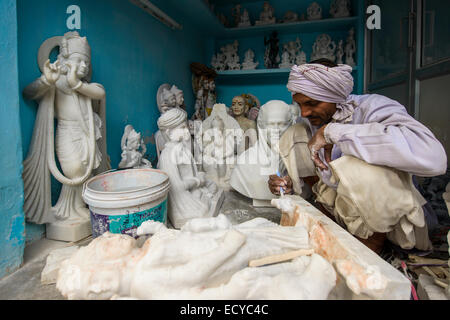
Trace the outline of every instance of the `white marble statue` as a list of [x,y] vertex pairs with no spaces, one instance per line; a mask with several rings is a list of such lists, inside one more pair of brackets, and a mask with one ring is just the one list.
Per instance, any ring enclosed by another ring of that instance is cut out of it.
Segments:
[[118,166],[120,168],[152,168],[150,161],[144,158],[147,149],[143,139],[141,137],[141,133],[136,132],[132,125],[127,125],[124,130],[124,133],[121,142],[121,150],[122,148],[121,160]]
[[317,38],[313,46],[313,50],[311,56],[311,60],[316,60],[321,58],[325,58],[330,60],[334,62],[336,58],[335,55],[336,45],[334,41],[332,41],[330,36],[326,34],[322,34],[317,37]]
[[222,53],[220,52],[216,54],[213,54],[211,61],[211,65],[215,71],[224,71],[225,69],[225,55]]
[[281,22],[286,23],[290,23],[299,21],[299,19],[298,14],[293,11],[288,11],[284,14],[283,21]]
[[186,109],[186,107],[184,103],[184,95],[183,91],[179,89],[176,85],[172,85],[171,89],[169,90],[175,95],[176,101],[176,102],[175,106],[184,110]]
[[283,45],[283,52],[281,56],[281,64],[280,62],[279,68],[291,68],[293,65],[293,63],[291,63],[291,55],[288,48],[288,44],[286,43],[284,44]]
[[[223,214],[215,218],[195,219],[188,222],[179,230],[169,229],[162,223],[151,221],[144,222],[138,229],[138,235],[152,236],[140,247],[134,238],[120,234],[105,233],[84,247],[80,247],[71,257],[63,262],[59,271],[56,287],[65,298],[73,300],[84,299],[163,299],[172,300],[176,299],[199,300],[218,299],[222,300],[261,299],[297,300],[316,299],[326,299],[336,285],[337,275],[333,267],[326,259],[310,250],[311,243],[307,229],[301,226],[283,227],[264,218],[257,218],[234,226]],[[249,261],[279,255],[290,254],[294,251],[299,253],[297,257],[277,264],[258,267],[249,267]]]
[[203,121],[202,147],[203,153],[202,165],[208,179],[214,181],[217,185],[225,190],[230,190],[229,180],[235,164],[237,146],[241,143],[243,132],[237,121],[228,114],[225,104],[215,104],[211,114],[207,119]]
[[349,17],[350,15],[350,5],[349,0],[333,0],[329,12],[332,17],[335,18]]
[[343,64],[344,49],[343,46],[343,40],[339,40],[336,52],[336,63],[339,64]]
[[226,44],[225,46],[220,49],[223,54],[225,58],[224,62],[225,66],[225,69],[230,70],[239,70],[241,67],[239,60],[238,49],[239,43],[236,39],[233,43]]
[[279,155],[278,146],[279,139],[284,132],[293,124],[293,119],[292,108],[284,102],[279,100],[272,100],[261,106],[257,122],[258,140],[257,144],[250,148],[239,156],[230,181],[232,187],[237,191],[247,197],[254,199],[254,205],[258,206],[260,202],[266,202],[276,197],[269,190],[268,185],[269,175],[277,174],[277,170],[281,175],[285,170],[283,163]]
[[260,14],[260,19],[256,21],[255,20],[255,25],[260,25],[273,24],[276,22],[276,18],[274,16],[274,8],[270,5],[268,1],[264,1],[263,6],[263,10]]
[[310,4],[310,5],[307,9],[307,20],[318,20],[322,19],[322,9],[318,3],[316,2],[314,2]]
[[237,27],[247,27],[251,26],[251,22],[249,16],[248,10],[246,9],[244,9],[242,15],[241,15],[239,23],[238,22]]
[[256,69],[256,68],[259,64],[260,63],[256,61],[255,63],[254,59],[255,55],[253,50],[252,49],[248,49],[245,53],[245,56],[244,61],[242,64],[242,69],[245,70]]
[[174,108],[161,115],[158,121],[158,127],[169,139],[159,158],[159,168],[168,174],[171,186],[169,193],[168,218],[175,228],[179,228],[192,218],[211,217],[217,215],[219,209],[224,197],[223,190],[217,187],[215,183],[206,178],[205,173],[198,171],[189,144],[191,140],[191,136],[188,128],[186,112],[178,108]]
[[296,52],[294,64],[299,65],[305,64],[307,61],[306,57],[306,53],[302,50],[301,51],[302,47],[301,40],[297,37],[295,42],[296,46]]
[[[105,91],[102,85],[97,83],[89,83],[91,72],[91,49],[85,37],[80,37],[77,32],[69,32],[62,36],[54,37],[45,41],[39,49],[38,62],[42,75],[24,89],[23,94],[26,99],[37,100],[39,105],[29,152],[23,164],[24,198],[24,210],[28,221],[39,224],[49,223],[46,230],[48,238],[65,241],[77,241],[91,234],[90,215],[81,195],[83,183],[93,174],[102,172],[110,169],[109,158],[106,153],[105,106]],[[63,185],[58,201],[54,207],[51,206],[51,185],[50,174]],[[59,45],[60,53],[55,63],[51,64],[48,58],[51,51]],[[57,120],[56,140],[54,134],[54,120],[55,116]],[[57,167],[55,157],[55,147],[57,157],[63,173]]]
[[356,44],[354,36],[355,31],[354,28],[351,28],[348,35],[345,47],[345,63],[351,67],[355,67],[356,65],[355,61],[353,57],[356,50]]

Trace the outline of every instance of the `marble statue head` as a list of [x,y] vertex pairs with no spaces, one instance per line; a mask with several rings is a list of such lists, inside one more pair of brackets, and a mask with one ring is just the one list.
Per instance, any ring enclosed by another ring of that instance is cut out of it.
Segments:
[[91,49],[88,42],[86,37],[80,37],[78,32],[67,32],[61,39],[60,49],[60,53],[58,57],[61,67],[61,73],[66,75],[69,70],[69,65],[77,65],[77,74],[80,79],[82,79],[88,76],[90,69]]
[[244,98],[241,96],[235,96],[232,101],[232,105],[231,108],[232,112],[235,117],[239,116],[244,115],[248,112],[248,108]]
[[280,100],[272,100],[261,106],[258,117],[257,121],[257,125],[259,133],[264,135],[264,136],[270,147],[274,142],[278,142],[283,133],[292,125],[293,121],[293,115],[291,106]]
[[172,108],[166,112],[161,115],[157,123],[160,130],[166,134],[170,141],[175,142],[186,141],[190,140],[191,137],[187,120],[187,114],[184,110],[177,108]]
[[163,104],[162,109],[166,112],[168,108],[172,108],[176,106],[176,95],[170,90],[168,90],[164,88],[162,95],[163,100]]

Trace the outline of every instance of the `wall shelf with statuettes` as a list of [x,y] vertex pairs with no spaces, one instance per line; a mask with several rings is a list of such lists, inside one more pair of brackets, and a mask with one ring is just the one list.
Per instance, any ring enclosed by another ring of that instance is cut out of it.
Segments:
[[[249,78],[253,76],[288,76],[291,70],[290,68],[274,68],[272,69],[262,69],[238,70],[234,70],[218,71],[217,73],[219,79],[242,78]],[[353,67],[353,71],[358,71],[358,66]]]
[[349,29],[354,26],[358,19],[358,17],[354,16],[353,17],[339,18],[332,18],[310,21],[302,21],[286,23],[278,23],[267,25],[255,25],[247,27],[242,27],[224,28],[224,30],[218,38],[222,39],[239,38],[249,37],[268,34],[273,31],[277,31],[279,34],[292,33],[308,33],[320,31],[321,32],[328,32],[340,29]]

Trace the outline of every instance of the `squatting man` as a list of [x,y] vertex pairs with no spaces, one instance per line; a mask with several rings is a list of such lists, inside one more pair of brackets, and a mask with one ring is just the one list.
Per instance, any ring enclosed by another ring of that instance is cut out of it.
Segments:
[[[271,175],[268,182],[270,191],[278,196],[281,188],[285,194],[301,194],[301,186],[311,187],[319,208],[373,250],[379,254],[386,239],[405,249],[431,250],[426,221],[426,216],[430,214],[425,208],[426,201],[414,186],[412,175],[427,177],[445,174],[447,165],[447,158],[444,148],[429,129],[409,115],[403,105],[379,94],[351,95],[353,88],[352,68],[344,64],[337,65],[326,59],[320,59],[307,64],[292,67],[287,87],[301,111],[302,121],[293,126],[304,139],[295,138],[289,143],[283,143],[283,135],[280,145],[280,155],[287,154],[296,147],[304,156],[298,158],[312,160],[310,164],[299,161],[294,164],[286,161],[287,172],[281,176]],[[299,173],[313,163],[317,174],[308,177]],[[293,180],[292,176],[303,181]]]

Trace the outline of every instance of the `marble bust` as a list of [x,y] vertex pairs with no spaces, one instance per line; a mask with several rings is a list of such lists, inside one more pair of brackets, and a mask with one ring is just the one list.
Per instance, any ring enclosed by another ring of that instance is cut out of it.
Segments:
[[169,139],[159,158],[159,169],[168,174],[170,182],[170,187],[168,205],[168,217],[170,221],[175,228],[181,228],[189,219],[211,217],[217,215],[224,197],[223,190],[219,188],[216,184],[207,178],[205,173],[198,170],[193,157],[189,144],[191,137],[188,127],[186,111],[177,108],[173,108],[161,115],[158,121],[158,127]]
[[313,51],[311,55],[311,60],[317,60],[315,59],[325,58],[330,60],[334,62],[336,58],[335,55],[336,45],[334,41],[332,41],[330,36],[326,34],[322,34],[317,37],[317,38],[313,46]]
[[322,9],[318,3],[316,2],[314,2],[310,4],[310,5],[307,9],[307,20],[318,20],[322,19]]
[[[23,90],[24,99],[37,100],[39,104],[33,133],[33,137],[27,157],[23,163],[24,199],[24,210],[28,222],[39,224],[47,223],[47,238],[63,241],[77,241],[90,235],[91,229],[89,211],[82,198],[82,185],[92,174],[99,173],[110,169],[109,160],[106,153],[105,90],[100,83],[89,83],[92,72],[91,63],[91,49],[86,37],[82,37],[76,32],[69,32],[63,35],[48,39],[41,45],[38,55],[38,62],[42,75]],[[57,204],[52,208],[50,174],[63,185]],[[49,54],[56,47],[60,47],[60,52],[55,63],[50,64]],[[54,117],[57,121],[56,137],[54,133]],[[56,153],[61,169],[57,166],[55,158],[55,148]]]
[[240,96],[235,96],[232,101],[231,111],[233,116],[239,124],[243,131],[245,132],[250,129],[252,129],[256,130],[256,122],[247,118],[247,114],[249,110],[249,107],[246,102],[244,97]]
[[350,7],[349,0],[334,0],[331,5],[330,10],[330,15],[334,18],[339,18],[346,17],[350,16]]
[[269,176],[278,172],[282,174],[285,170],[283,163],[279,155],[278,144],[280,137],[293,123],[292,107],[280,100],[272,100],[261,106],[257,121],[258,141],[255,145],[244,152],[237,159],[237,163],[231,176],[230,183],[234,189],[245,196],[253,199],[253,205],[258,206],[270,206],[270,200],[277,197],[270,192],[267,183]]
[[255,62],[254,59],[255,55],[252,49],[248,49],[245,53],[245,56],[244,61],[242,64],[242,69],[245,70],[255,69],[259,64],[259,62]]
[[147,149],[143,139],[141,137],[141,133],[136,132],[132,125],[127,125],[124,130],[124,133],[121,142],[121,146],[122,152],[121,157],[121,161],[118,166],[120,168],[152,168],[150,161],[144,158]]
[[202,138],[202,163],[203,169],[206,173],[206,177],[214,181],[217,185],[225,190],[230,190],[229,180],[235,163],[235,156],[237,147],[241,142],[243,132],[236,120],[228,114],[225,104],[215,104],[212,111],[211,115],[203,121],[202,126],[203,131]]

